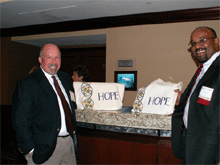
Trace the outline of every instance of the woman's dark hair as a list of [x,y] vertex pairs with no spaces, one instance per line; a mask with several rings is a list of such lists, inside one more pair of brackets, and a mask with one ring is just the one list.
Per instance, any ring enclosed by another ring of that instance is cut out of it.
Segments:
[[84,66],[81,65],[77,65],[74,69],[73,67],[73,73],[75,70],[75,73],[76,71],[79,77],[83,76],[83,81],[87,82],[85,81],[87,81],[89,77],[89,73],[88,69]]

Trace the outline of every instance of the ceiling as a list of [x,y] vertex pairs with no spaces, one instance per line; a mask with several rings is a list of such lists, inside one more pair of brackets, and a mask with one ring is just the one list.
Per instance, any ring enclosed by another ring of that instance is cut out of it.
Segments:
[[[120,16],[136,14],[179,10],[200,8],[219,7],[220,5],[220,0],[152,0],[12,0],[1,0],[0,6],[1,12],[1,21],[0,28],[3,29],[19,27],[25,26],[45,24],[52,23],[68,21],[72,21],[89,19],[94,18],[100,18],[114,16]],[[98,35],[73,36],[69,37],[49,38],[45,39],[23,40],[17,40],[17,42],[39,46],[42,46],[43,44],[48,42],[57,44],[58,46],[69,45],[73,45],[70,43],[74,43],[75,45],[86,44],[105,44],[106,39],[106,35],[102,34]]]

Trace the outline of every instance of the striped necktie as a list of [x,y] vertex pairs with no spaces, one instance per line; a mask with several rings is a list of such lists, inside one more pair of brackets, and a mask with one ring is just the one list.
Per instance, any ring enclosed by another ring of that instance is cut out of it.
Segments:
[[65,115],[66,124],[67,130],[72,137],[74,129],[73,116],[71,110],[68,103],[65,98],[64,94],[63,94],[59,85],[55,77],[56,76],[52,76],[53,80],[54,80],[54,84],[58,94],[61,100]]
[[[203,65],[202,63],[198,69],[197,69],[195,74],[194,77],[193,82],[191,86],[190,90],[188,94],[186,103],[187,105],[187,102],[191,93],[192,89],[195,84],[196,80],[200,73],[203,67]],[[182,124],[181,131],[181,136],[183,131],[184,125],[183,119],[182,117],[182,121],[181,126]],[[184,113],[183,111],[183,115],[184,117]]]
[[193,82],[191,86],[191,89],[188,95],[187,99],[188,101],[188,98],[190,95],[193,87],[196,81],[196,80],[200,73],[203,67],[203,64],[201,64],[199,68],[197,70],[194,76],[194,78]]

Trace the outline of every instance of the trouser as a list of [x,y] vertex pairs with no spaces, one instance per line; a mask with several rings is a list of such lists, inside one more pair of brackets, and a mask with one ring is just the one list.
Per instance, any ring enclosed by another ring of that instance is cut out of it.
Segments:
[[[72,136],[67,136],[69,137],[58,137],[57,142],[56,148],[55,149],[52,155],[47,161],[42,164],[45,165],[65,165],[69,164],[74,165],[72,164],[77,164],[75,154],[74,146],[73,141],[71,137]],[[32,158],[33,153],[29,153],[31,154],[25,155],[25,157],[27,160],[27,164],[30,165],[35,165]]]

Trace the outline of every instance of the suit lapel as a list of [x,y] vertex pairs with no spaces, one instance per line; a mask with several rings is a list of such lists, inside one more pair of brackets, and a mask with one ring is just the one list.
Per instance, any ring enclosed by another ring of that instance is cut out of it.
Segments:
[[37,71],[38,72],[37,76],[37,80],[38,80],[40,85],[48,98],[51,97],[55,97],[56,99],[56,95],[51,85],[41,69],[39,67]]
[[199,82],[196,88],[200,88],[204,83],[210,79],[210,76],[211,78],[213,74],[217,71],[217,67],[219,66],[219,55],[216,59],[211,65],[202,78]]
[[71,101],[70,96],[70,92],[69,85],[67,80],[69,79],[62,74],[60,73],[62,72],[58,72],[57,74],[65,90],[69,100],[69,103]]
[[[197,85],[196,89],[194,90],[201,88],[202,85],[207,81],[208,81],[211,76],[217,71],[217,67],[219,66],[219,60],[220,60],[218,56],[216,59],[209,68],[205,74],[202,78]],[[187,100],[187,95],[188,97],[189,92],[191,89],[192,84],[194,80],[195,75],[194,75],[187,87],[184,92],[182,96],[181,97],[180,103],[182,103],[181,106],[185,106],[185,104]]]
[[[39,84],[42,88],[45,93],[45,95],[49,98],[54,99],[52,100],[57,100],[57,97],[57,96],[53,88],[46,77],[41,69],[42,68],[38,68],[37,73],[37,77],[36,77],[39,82]],[[58,73],[57,74],[60,80],[61,81],[64,88],[68,97],[70,103],[71,103],[70,94],[70,92],[68,91],[72,90],[69,86],[69,82],[67,81],[69,81],[68,77],[65,76],[65,75],[58,71]],[[57,105],[58,105],[58,101],[57,101]]]

